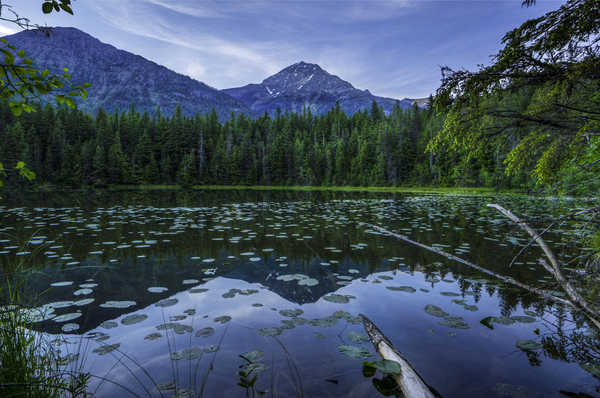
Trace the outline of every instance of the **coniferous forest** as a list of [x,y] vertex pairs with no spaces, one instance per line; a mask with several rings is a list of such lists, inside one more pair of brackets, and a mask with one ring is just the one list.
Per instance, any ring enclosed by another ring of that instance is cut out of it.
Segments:
[[[465,145],[454,145],[446,136],[453,113],[429,107],[403,110],[398,106],[387,116],[375,102],[370,110],[347,115],[337,107],[322,116],[315,116],[308,110],[300,114],[284,113],[252,119],[240,114],[231,116],[226,122],[220,122],[216,113],[186,117],[178,109],[172,117],[162,116],[159,108],[153,115],[137,113],[135,109],[109,114],[101,110],[94,116],[67,107],[39,106],[36,112],[14,116],[8,104],[3,102],[0,106],[0,130],[5,136],[0,142],[0,156],[7,165],[23,160],[36,175],[35,184],[77,187],[134,184],[227,185],[380,186],[443,186],[494,187],[508,189],[535,189],[574,177],[572,159],[566,148],[560,153],[552,142],[546,144],[544,137],[532,139],[540,127],[535,123],[504,127],[500,134],[480,137],[472,143],[478,150]],[[540,94],[541,89],[521,92],[510,97],[509,102],[522,104],[523,112]],[[581,143],[581,147],[570,149],[584,154],[595,151],[595,145]],[[26,184],[24,179],[9,175],[8,183]],[[526,149],[527,140],[535,142],[535,150]],[[486,116],[485,124],[493,124],[493,116]]]

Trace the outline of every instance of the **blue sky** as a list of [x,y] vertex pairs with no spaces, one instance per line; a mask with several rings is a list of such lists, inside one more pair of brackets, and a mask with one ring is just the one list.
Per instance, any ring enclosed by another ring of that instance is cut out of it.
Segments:
[[[435,91],[440,81],[440,65],[471,69],[479,64],[488,63],[491,55],[499,49],[502,34],[530,18],[539,16],[560,6],[565,1],[541,0],[532,8],[522,8],[519,0],[502,1],[488,0],[451,1],[407,0],[305,0],[301,1],[245,0],[74,0],[75,17],[64,14],[46,16],[41,13],[41,0],[13,0],[4,2],[13,5],[15,10],[35,22],[52,26],[74,26],[114,46],[137,54],[220,89],[260,82],[265,78],[298,61],[317,63],[327,71],[377,95],[395,98],[424,97]],[[0,24],[0,35],[16,31],[12,25]]]

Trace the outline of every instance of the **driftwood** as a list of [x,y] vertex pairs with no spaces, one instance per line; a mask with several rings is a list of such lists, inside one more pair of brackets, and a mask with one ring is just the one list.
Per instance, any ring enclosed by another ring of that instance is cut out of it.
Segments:
[[396,351],[391,343],[377,327],[374,323],[369,320],[366,316],[360,314],[366,332],[376,351],[380,354],[383,359],[394,361],[400,365],[401,369],[401,373],[392,375],[403,394],[407,398],[435,398],[439,396],[433,393],[421,377],[404,357],[397,351]]
[[555,302],[560,303],[574,308],[578,307],[570,301],[553,295],[551,292],[524,284],[510,277],[498,274],[485,268],[439,249],[429,246],[413,240],[403,235],[397,234],[375,225],[368,225],[372,228],[390,236],[422,248],[454,261],[461,263],[488,275],[492,276],[505,282],[519,287],[544,297]]
[[563,274],[561,270],[557,259],[553,252],[539,234],[527,224],[521,220],[510,211],[497,204],[488,204],[487,206],[496,209],[520,227],[530,235],[540,247],[549,261],[549,263],[542,258],[539,262],[554,278],[572,301],[579,308],[592,320],[596,327],[600,329],[599,314],[591,308],[591,306],[579,292],[571,285]]

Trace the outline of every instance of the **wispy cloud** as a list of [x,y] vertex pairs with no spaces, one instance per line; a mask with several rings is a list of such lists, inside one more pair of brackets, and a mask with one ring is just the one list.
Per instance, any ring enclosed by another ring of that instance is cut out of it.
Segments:
[[[368,89],[376,95],[400,98],[427,95],[439,86],[439,65],[456,65],[471,68],[488,60],[488,55],[495,52],[500,35],[530,17],[540,15],[559,4],[560,0],[539,1],[536,7],[524,9],[505,1],[461,0],[104,0],[81,3],[75,18],[77,26],[120,48],[131,51],[218,88],[226,88],[260,81],[299,60],[317,63],[329,72],[349,81],[359,89]],[[60,21],[57,16],[50,16],[48,21]]]
[[161,7],[170,11],[171,11],[189,16],[199,18],[221,18],[226,15],[219,10],[218,7],[213,1],[205,0],[207,1],[198,1],[191,3],[185,1],[161,0],[145,0],[150,4]]

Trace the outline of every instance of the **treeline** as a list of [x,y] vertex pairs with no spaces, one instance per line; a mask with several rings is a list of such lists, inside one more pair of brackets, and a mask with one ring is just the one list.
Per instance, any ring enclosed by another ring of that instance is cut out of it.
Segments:
[[[349,116],[336,107],[323,116],[316,116],[307,111],[300,114],[286,113],[252,119],[242,115],[234,115],[222,124],[215,113],[186,117],[178,109],[172,117],[161,116],[159,108],[154,115],[137,113],[133,108],[126,112],[109,114],[101,110],[94,117],[77,110],[44,106],[31,113],[15,117],[6,102],[0,102],[0,159],[7,168],[23,160],[36,175],[36,184],[47,183],[66,186],[121,184],[242,185],[396,186],[401,185],[472,186],[490,186],[508,188],[532,186],[534,182],[527,169],[506,174],[505,156],[520,142],[518,136],[488,146],[477,153],[470,153],[437,145],[434,150],[427,151],[428,145],[440,132],[446,120],[446,112],[414,107],[406,111],[397,106],[388,116],[374,103],[370,109]],[[14,183],[24,183],[17,178],[9,178]]]

